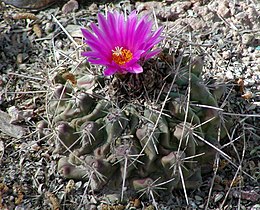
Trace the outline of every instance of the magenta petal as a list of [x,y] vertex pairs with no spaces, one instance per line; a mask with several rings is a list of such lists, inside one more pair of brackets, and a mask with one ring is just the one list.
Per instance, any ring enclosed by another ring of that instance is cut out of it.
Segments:
[[107,76],[108,76],[112,75],[118,71],[118,68],[112,67],[113,66],[108,66],[104,71],[104,75]]
[[85,52],[82,52],[81,54],[82,56],[91,57],[95,57],[99,58],[100,56],[100,54],[94,51],[89,51]]
[[141,22],[136,30],[136,31],[140,31],[137,33],[135,33],[135,38],[134,36],[135,43],[139,44],[139,43],[141,44],[146,38],[149,34],[149,33],[151,30],[152,26],[152,22],[145,23],[144,21],[142,22]]
[[150,37],[147,41],[145,46],[145,50],[148,50],[156,44],[160,42],[160,41],[164,38],[160,37],[160,35],[163,29],[162,27],[158,29],[152,36],[153,37]]
[[90,52],[82,52],[81,55],[84,56],[88,57],[90,55],[88,53]]
[[136,52],[135,51],[133,59],[131,60],[127,63],[127,66],[131,66],[132,64],[138,62],[136,61],[140,60],[141,55],[146,51],[140,50]]
[[[83,29],[81,30],[85,38],[85,42],[91,50],[81,54],[87,57],[89,62],[96,64],[105,66],[104,75],[111,75],[115,73],[124,74],[128,72],[133,73],[139,73],[143,72],[143,68],[139,64],[140,59],[146,60],[154,56],[160,52],[160,49],[151,50],[155,45],[163,39],[161,36],[162,28],[158,28],[156,31],[152,31],[152,22],[147,15],[139,19],[136,10],[126,17],[121,13],[115,11],[113,12],[108,12],[106,17],[100,13],[98,15],[98,24],[92,23],[90,26],[91,30]],[[112,54],[116,46],[119,49],[125,49],[130,50],[133,55],[132,59],[125,64],[119,65],[112,61]]]
[[109,30],[107,22],[105,18],[102,14],[99,13],[98,16],[98,22],[100,27],[103,32],[105,32],[109,33]]
[[[113,13],[108,12],[107,23],[107,24],[109,28],[107,32],[109,35],[110,40],[114,42],[115,42],[116,40],[117,44],[119,44],[118,41],[119,43],[118,36],[118,15],[119,15],[116,11],[114,15],[113,14]],[[114,43],[113,45],[115,45]]]
[[130,67],[126,69],[128,72],[133,73],[137,73],[135,74],[142,73],[143,72],[143,68],[137,63],[134,64]]
[[110,56],[111,52],[112,51],[108,48],[107,48],[100,43],[99,42],[95,42],[88,40],[87,43],[92,50],[97,52],[104,56]]
[[156,49],[154,50],[149,52],[145,54],[144,59],[147,60],[152,57],[160,53],[161,51],[161,49]]
[[84,37],[88,40],[97,40],[97,37],[91,33],[86,29],[81,28],[82,33]]
[[111,48],[110,49],[112,48],[111,44],[111,40],[110,42],[109,39],[106,34],[106,33],[99,29],[95,24],[91,24],[91,27],[93,31],[98,37],[98,41],[107,48]]
[[134,40],[135,31],[137,22],[137,18],[136,13],[134,15],[134,13],[132,14],[131,12],[131,18],[129,18],[127,23],[126,24],[126,33],[127,37],[125,37],[125,41],[126,45],[130,48],[132,48]]
[[108,62],[102,59],[100,59],[88,58],[88,61],[93,64],[96,64],[105,66],[109,64]]
[[118,41],[120,44],[121,45],[122,45],[124,41],[124,37],[128,36],[125,34],[125,23],[123,15],[120,15],[118,21]]

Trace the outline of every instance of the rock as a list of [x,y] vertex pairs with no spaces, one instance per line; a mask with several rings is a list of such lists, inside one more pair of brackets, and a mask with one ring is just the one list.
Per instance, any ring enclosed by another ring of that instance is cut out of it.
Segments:
[[169,10],[165,11],[159,11],[156,16],[159,20],[164,21],[176,21],[174,20],[178,19],[178,14],[175,12],[173,12]]
[[234,79],[234,75],[233,74],[229,69],[226,73],[226,78],[230,80]]
[[224,18],[226,18],[230,17],[230,10],[228,4],[228,2],[226,1],[222,1],[224,2],[220,2],[220,3],[217,10],[217,14]]
[[62,12],[65,14],[69,14],[67,13],[73,12],[77,10],[78,10],[79,6],[78,2],[75,0],[70,0],[65,4],[64,5],[62,8]]
[[201,196],[195,195],[195,199],[198,201],[203,201],[203,198]]
[[176,13],[178,14],[183,13],[191,7],[192,3],[189,1],[183,1],[181,2],[177,2],[173,4],[171,8],[171,12]]
[[45,26],[44,30],[46,34],[49,34],[53,32],[54,28],[54,23],[52,22],[47,22],[45,25]]
[[198,30],[203,29],[207,27],[206,23],[202,20],[198,18],[186,18],[185,20],[188,25],[190,25],[190,27],[194,30]]
[[248,45],[253,42],[254,38],[254,35],[252,34],[246,34],[248,33],[242,35],[242,44],[247,45]]
[[199,6],[195,6],[197,7],[193,7],[193,9],[197,14],[201,16],[206,16],[204,15],[208,14],[209,10],[207,7]]
[[57,2],[57,0],[2,0],[7,4],[9,4],[19,8],[23,8],[27,9],[38,10],[45,8]]
[[232,54],[231,54],[230,50],[226,50],[228,51],[224,51],[222,54],[223,58],[226,60],[230,59]]
[[68,24],[66,28],[65,28],[69,34],[73,37],[78,37],[83,38],[83,36],[81,30],[82,26],[78,25],[74,25],[70,24],[69,25]]
[[22,137],[24,133],[24,131],[22,127],[20,126],[14,125],[10,123],[11,117],[6,113],[0,110],[0,130],[4,133],[12,137],[18,138],[18,139]]
[[224,194],[222,193],[217,193],[214,197],[214,202],[216,203],[221,200],[224,196]]
[[259,12],[256,12],[258,11],[254,8],[256,7],[250,6],[247,10],[246,12],[249,19],[249,20],[253,22],[254,21],[258,21],[259,23],[259,18],[258,20],[259,16]]

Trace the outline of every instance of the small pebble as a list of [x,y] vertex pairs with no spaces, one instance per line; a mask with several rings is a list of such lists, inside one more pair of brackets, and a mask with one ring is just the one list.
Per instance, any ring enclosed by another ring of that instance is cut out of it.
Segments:
[[204,209],[206,207],[204,206],[206,205],[203,204],[199,205],[200,210],[201,209]]
[[71,12],[76,12],[74,11],[78,10],[79,6],[78,2],[75,0],[70,0],[65,4],[64,4],[62,8],[62,12],[65,14],[67,14]]
[[52,22],[48,22],[47,24],[46,22],[45,29],[44,30],[46,34],[51,34],[49,33],[53,32],[54,28],[54,24]]
[[226,60],[230,59],[231,58],[231,54],[230,50],[226,50],[228,51],[224,51],[222,54],[223,58]]
[[255,52],[253,51],[255,50],[254,47],[249,46],[247,50],[249,53]]
[[230,9],[226,6],[228,6],[224,0],[222,3],[221,1],[217,10],[217,13],[221,16],[225,18],[230,17]]
[[197,195],[195,195],[195,199],[198,201],[202,201],[203,199],[203,198]]
[[233,74],[229,69],[226,73],[226,78],[230,80],[234,79],[234,75]]
[[222,193],[217,193],[214,197],[214,201],[215,203],[221,200],[224,196],[224,194]]
[[253,86],[254,85],[256,81],[252,79],[247,79],[244,81],[244,85],[247,86]]
[[251,44],[254,38],[254,35],[252,34],[243,34],[242,37],[242,44],[247,45]]
[[18,64],[22,64],[23,62],[23,55],[24,54],[20,53],[17,55],[17,59],[16,59]]
[[221,39],[219,39],[217,44],[218,44],[220,48],[223,48],[226,44],[224,40],[220,38]]
[[64,47],[63,46],[63,42],[61,40],[57,40],[55,43],[55,47],[60,48]]

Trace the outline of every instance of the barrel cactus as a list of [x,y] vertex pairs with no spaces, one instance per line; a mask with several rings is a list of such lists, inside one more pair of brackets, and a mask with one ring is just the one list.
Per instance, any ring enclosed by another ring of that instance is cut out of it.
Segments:
[[[149,45],[134,45],[134,40],[129,44],[134,46],[136,51],[129,49],[126,44],[120,48],[113,48],[112,58],[114,62],[111,66],[103,55],[94,59],[98,52],[110,47],[108,42],[104,48],[99,49],[91,39],[103,39],[102,32],[95,24],[91,26],[96,33],[95,35],[84,29],[83,33],[87,39],[87,43],[93,50],[82,54],[89,57],[89,62],[106,66],[105,75],[92,71],[80,71],[75,73],[61,71],[56,74],[53,80],[54,86],[52,96],[54,100],[49,101],[49,111],[53,116],[53,124],[55,132],[55,148],[52,153],[62,155],[58,163],[58,170],[65,178],[85,181],[89,183],[90,190],[99,191],[105,188],[111,190],[121,190],[121,196],[127,191],[143,193],[153,189],[165,189],[169,192],[176,189],[195,189],[201,185],[203,174],[208,173],[212,168],[216,152],[218,151],[220,139],[224,139],[228,128],[228,122],[220,116],[218,106],[218,101],[224,91],[218,87],[209,89],[202,79],[203,57],[183,54],[181,49],[173,55],[171,42],[166,39],[167,44],[156,58],[150,58],[160,52],[151,48],[161,40],[161,28],[151,33],[151,22],[146,22],[146,17],[138,21],[147,25],[138,24],[136,13],[132,13],[120,30],[129,23],[129,28],[134,27],[147,31],[142,35],[150,39],[141,41]],[[119,62],[129,62],[113,56],[125,56],[119,53],[125,53],[132,58],[138,57],[135,61],[126,66]],[[122,15],[109,13],[107,18],[114,19],[122,19]],[[99,15],[99,22],[102,27],[106,28],[104,16]]]

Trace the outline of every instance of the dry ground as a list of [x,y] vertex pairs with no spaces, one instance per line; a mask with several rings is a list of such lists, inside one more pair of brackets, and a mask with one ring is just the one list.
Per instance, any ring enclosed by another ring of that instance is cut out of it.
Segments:
[[37,123],[42,119],[50,119],[51,117],[46,107],[53,89],[53,78],[56,73],[63,70],[68,70],[76,75],[80,75],[85,59],[80,56],[83,44],[80,27],[88,25],[90,21],[96,21],[96,15],[98,11],[103,12],[107,9],[117,9],[123,11],[129,11],[136,9],[142,14],[149,13],[156,18],[157,24],[166,26],[164,31],[167,41],[177,48],[184,48],[193,55],[202,55],[204,59],[204,78],[206,83],[225,84],[228,89],[227,99],[219,102],[226,114],[236,116],[238,124],[230,131],[229,141],[223,146],[223,150],[233,157],[232,164],[218,158],[215,172],[203,177],[203,184],[198,190],[188,192],[189,205],[187,208],[183,191],[175,191],[166,199],[157,199],[158,203],[153,208],[151,200],[129,198],[122,206],[110,206],[111,209],[130,209],[129,204],[133,205],[132,209],[171,209],[260,209],[260,190],[259,186],[260,174],[260,78],[260,6],[258,1],[223,1],[219,0],[205,1],[171,1],[134,2],[123,1],[109,4],[93,3],[86,5],[81,5],[79,9],[65,14],[65,10],[56,5],[41,11],[31,13],[0,4],[0,142],[0,209],[109,209],[101,206],[100,201],[116,203],[117,195],[109,195],[93,194],[86,191],[86,183],[79,181],[72,184],[57,172],[57,156],[52,155],[54,144],[48,140],[48,135],[44,137],[39,134]]

